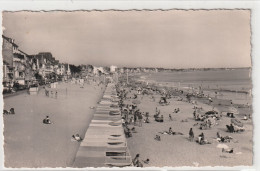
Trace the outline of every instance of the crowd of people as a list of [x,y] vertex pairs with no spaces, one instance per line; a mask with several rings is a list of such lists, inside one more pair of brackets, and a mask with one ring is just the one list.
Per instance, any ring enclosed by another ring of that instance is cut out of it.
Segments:
[[[143,123],[153,123],[150,116],[153,116],[155,122],[164,122],[164,112],[162,114],[158,106],[162,107],[170,103],[167,99],[178,98],[174,100],[183,101],[188,103],[195,104],[193,113],[193,119],[195,123],[188,131],[188,141],[195,142],[201,145],[211,144],[212,142],[207,139],[204,134],[203,130],[211,129],[220,122],[223,117],[219,112],[213,109],[209,111],[205,111],[202,106],[198,106],[196,99],[201,98],[210,98],[202,94],[185,94],[184,90],[179,90],[171,88],[167,90],[154,86],[149,86],[142,83],[135,82],[131,84],[125,84],[119,83],[117,86],[117,94],[120,99],[119,105],[121,109],[124,122],[123,126],[125,131],[126,137],[129,138],[133,136],[133,133],[136,133],[135,126],[143,127],[142,126]],[[149,97],[152,101],[156,101],[154,96],[161,96],[156,107],[153,115],[146,111],[141,111],[137,104],[128,104],[131,99],[137,100],[138,99],[142,99],[145,95]],[[169,135],[185,135],[180,132],[173,131],[172,127],[169,127],[169,130],[160,132],[154,135],[154,140],[158,141],[162,141],[160,134]],[[230,135],[225,136],[221,136],[219,132],[217,132],[216,140],[221,143],[227,143],[231,142],[232,138]],[[138,154],[133,161],[134,165],[138,167],[142,167],[142,163],[138,160],[139,156]],[[235,129],[232,123],[229,125],[227,125],[227,133],[231,132],[233,133]],[[196,136],[194,132],[194,128],[198,125],[198,130],[202,131]],[[180,113],[181,109],[179,108],[173,109],[173,113],[176,114]],[[174,120],[172,114],[168,114],[168,121],[170,122]],[[233,153],[234,149],[230,150],[225,149],[223,152]],[[189,122],[186,119],[181,121]],[[245,119],[246,121],[248,117],[246,115]],[[212,102],[212,97],[210,103]]]

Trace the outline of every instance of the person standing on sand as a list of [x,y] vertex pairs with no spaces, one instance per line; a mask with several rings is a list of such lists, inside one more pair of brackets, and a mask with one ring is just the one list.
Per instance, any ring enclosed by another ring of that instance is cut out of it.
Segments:
[[169,120],[172,121],[173,121],[171,114],[169,114]]
[[142,126],[143,117],[141,113],[139,113],[138,117],[139,123],[139,127],[143,127]]
[[196,108],[193,113],[194,118],[196,118]]
[[134,115],[134,125],[136,125],[137,117],[135,112]]
[[173,135],[173,132],[171,127],[170,126],[168,133],[169,135]]
[[208,126],[210,129],[212,122],[211,124],[211,120],[209,118],[208,121]]
[[131,123],[131,124],[135,124],[134,121],[134,119],[132,115],[130,119]]
[[192,129],[193,128],[190,128],[189,135],[189,140],[192,141],[194,140],[194,133]]
[[204,133],[203,132],[199,135],[198,140],[199,144],[201,144],[201,146],[204,142]]
[[142,163],[139,161],[140,154],[137,154],[135,158],[133,160],[133,165],[137,167],[143,167]]

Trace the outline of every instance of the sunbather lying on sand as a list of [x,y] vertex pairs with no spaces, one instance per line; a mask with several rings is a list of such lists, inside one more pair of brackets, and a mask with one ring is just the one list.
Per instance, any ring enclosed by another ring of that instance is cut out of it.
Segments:
[[79,142],[83,140],[79,135],[80,134],[75,134],[77,135],[72,135],[72,139],[78,141]]
[[11,108],[9,111],[5,110],[3,110],[3,114],[15,114],[14,108]]
[[146,164],[149,164],[149,161],[151,160],[147,159],[142,161]]
[[5,110],[3,110],[3,114],[9,114],[9,111]]
[[173,132],[171,127],[170,126],[169,131],[167,131],[159,132],[159,133],[167,135],[183,135],[183,133],[179,132]]
[[172,113],[177,113],[181,110],[178,108],[173,110],[175,111]]
[[231,153],[235,152],[234,151],[232,147],[231,149],[226,149],[222,148],[222,152]]
[[234,139],[230,136],[221,136],[219,132],[217,132],[217,140],[220,142],[230,142],[231,139]]

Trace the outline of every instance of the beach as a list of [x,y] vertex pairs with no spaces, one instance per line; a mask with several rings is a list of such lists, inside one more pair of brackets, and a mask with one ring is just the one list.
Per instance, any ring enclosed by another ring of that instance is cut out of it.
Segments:
[[[235,133],[231,134],[226,132],[226,126],[224,125],[230,124],[230,118],[222,117],[217,123],[219,124],[207,130],[200,130],[198,125],[194,126],[197,122],[193,118],[192,114],[194,105],[174,99],[169,99],[170,105],[168,106],[158,106],[159,96],[157,96],[155,102],[151,101],[151,99],[147,97],[143,97],[142,102],[137,106],[141,111],[148,112],[153,116],[156,107],[160,110],[165,119],[163,123],[161,123],[154,121],[153,117],[150,117],[150,123],[143,123],[142,127],[131,125],[136,128],[137,133],[133,133],[133,137],[127,139],[129,148],[132,156],[139,154],[143,160],[150,159],[150,163],[143,166],[147,167],[158,166],[156,167],[171,166],[175,167],[180,166],[227,166],[248,165],[252,165],[252,128],[253,130],[252,121],[248,121],[244,122],[246,129],[246,131],[242,133]],[[228,146],[234,148],[235,152],[233,154],[223,153],[221,148],[217,148],[218,144],[223,144],[216,141],[216,136],[217,131],[224,135],[229,135],[233,137],[236,142],[224,143]],[[205,138],[211,142],[211,144],[201,145],[195,142],[190,142],[188,139],[189,135],[188,135],[190,127],[191,129],[192,127],[196,138],[203,131]],[[183,135],[162,135],[158,132],[168,131],[170,126],[174,131],[183,133]],[[212,110],[211,106],[200,103],[197,104],[207,110]],[[161,141],[157,141],[154,139],[156,134],[161,136]],[[173,110],[176,108],[180,108],[180,113],[173,114]],[[172,114],[173,121],[170,121],[168,115]]]
[[[136,77],[131,77],[127,85],[124,76],[119,78],[119,82],[116,86],[117,93],[121,110],[122,121],[130,156],[134,161],[136,154],[140,155],[139,161],[146,167],[210,166],[251,166],[253,161],[253,127],[252,118],[243,121],[244,115],[252,115],[251,98],[244,96],[238,96],[237,93],[229,92],[229,96],[222,98],[213,95],[215,90],[207,89],[208,93],[202,97],[191,92],[184,86],[172,87],[176,82],[167,83],[156,80],[145,80],[144,76],[142,81]],[[89,140],[84,138],[96,110],[95,108],[105,92],[105,85],[92,80],[85,82],[83,87],[74,81],[67,82],[60,82],[56,88],[42,87],[37,95],[30,95],[27,93],[21,93],[17,95],[4,98],[4,109],[8,110],[11,108],[15,108],[15,115],[4,115],[4,137],[5,167],[27,167],[31,168],[42,167],[73,167],[76,155],[81,143],[72,140],[72,135],[79,134],[82,138],[84,142]],[[200,126],[208,120],[196,120],[194,116],[194,111],[203,117],[207,111],[217,111],[220,117],[217,119],[212,116],[212,124],[205,129]],[[226,125],[230,125],[232,119],[236,119],[243,124],[243,131],[232,133],[228,132]],[[129,120],[135,114],[129,113],[127,119],[125,116],[125,110],[129,111],[130,104],[137,107],[131,111],[141,114],[143,119],[134,123]],[[217,138],[217,132],[224,137],[231,137],[231,140],[227,142],[220,142]],[[205,144],[201,144],[195,141],[202,132],[205,137]],[[237,111],[233,118],[228,117],[227,114],[231,107]],[[47,125],[42,123],[43,119],[48,115],[52,123]],[[158,122],[154,116],[156,111],[160,113],[159,116],[163,118],[163,122]],[[189,131],[192,127],[194,134],[194,139],[190,142],[189,135]],[[144,122],[148,111],[149,115],[149,123]],[[167,103],[158,103],[162,100],[162,96],[166,98]],[[224,150],[233,149],[232,153],[227,153]],[[170,126],[174,134],[169,134]],[[89,154],[88,151],[84,151],[85,155]],[[160,140],[156,139],[156,136],[160,136]],[[190,101],[186,96],[190,95]],[[234,103],[230,103],[230,97]],[[179,112],[173,112],[178,108]],[[145,162],[148,158],[150,162]],[[131,166],[136,166],[133,162]],[[48,96],[45,95],[48,90]]]
[[[95,106],[101,97],[104,89],[104,85],[98,85],[92,81],[90,84],[85,84],[84,88],[80,88],[80,85],[71,83],[59,83],[56,89],[53,89],[53,94],[50,94],[48,98],[42,88],[37,95],[30,95],[26,93],[10,97],[4,99],[4,109],[8,110],[11,108],[15,108],[15,115],[4,115],[4,143],[5,167],[34,167],[71,167],[80,144],[79,142],[73,141],[71,139],[72,135],[79,134],[80,136],[84,136],[94,112],[91,108]],[[49,125],[43,124],[43,120],[46,116],[47,114],[53,123]],[[55,96],[55,91],[57,91],[57,99]]]
[[[127,139],[130,152],[132,157],[139,153],[141,161],[150,160],[148,164],[144,163],[144,167],[150,167],[155,166],[159,167],[168,166],[172,166],[174,167],[181,166],[251,166],[253,161],[253,124],[251,119],[243,120],[244,115],[252,114],[252,107],[238,107],[238,106],[251,104],[252,99],[239,96],[235,93],[230,93],[228,98],[215,97],[213,92],[210,96],[214,101],[210,103],[204,98],[192,98],[192,102],[188,102],[185,97],[185,95],[177,95],[167,99],[168,105],[159,105],[159,101],[163,95],[154,92],[152,95],[144,95],[140,94],[134,89],[126,88],[127,96],[123,103],[131,104],[135,95],[133,94],[138,94],[135,100],[139,100],[141,102],[137,106],[141,113],[149,112],[149,117],[150,123],[145,123],[143,122],[141,127],[137,124],[130,124],[129,128],[135,127],[136,133],[133,133],[133,136]],[[193,116],[194,106],[204,109],[199,113],[203,114],[208,111],[216,110],[221,116],[219,120],[216,120],[216,124],[206,129],[201,130],[200,127],[201,121],[196,121]],[[234,117],[243,124],[245,131],[236,133],[227,132],[226,125],[230,125],[232,119],[226,115],[226,114],[232,105],[238,112]],[[162,87],[166,89],[171,86],[166,82],[146,79],[147,75],[143,77],[141,76],[142,80],[134,79],[142,82],[148,86],[155,87],[154,85],[160,85],[156,87]],[[192,127],[196,139],[203,131],[205,138],[210,144],[201,145],[194,141],[193,142],[189,141],[189,131]],[[232,141],[223,143],[217,140],[217,131],[223,136],[232,136]],[[160,115],[163,115],[164,122],[156,122],[153,116],[156,112],[156,108],[160,111]],[[178,135],[160,134],[163,132],[167,132],[171,126],[173,131],[184,135]],[[223,105],[218,104],[228,99],[232,99],[233,104]],[[221,151],[223,147],[226,149],[234,149],[234,153],[226,153]],[[177,88],[189,94],[189,89],[180,86]],[[159,141],[155,140],[156,135],[160,136],[161,140]],[[176,109],[179,108],[180,112],[174,114],[174,109]],[[171,113],[172,120],[168,117]],[[250,81],[246,87],[250,87]],[[179,82],[171,82],[177,84]],[[231,83],[228,87],[232,87]],[[178,100],[183,97],[183,100]]]

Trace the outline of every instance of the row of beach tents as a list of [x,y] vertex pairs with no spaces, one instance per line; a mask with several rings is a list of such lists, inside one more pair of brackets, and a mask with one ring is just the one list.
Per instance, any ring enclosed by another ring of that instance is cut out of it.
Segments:
[[75,159],[74,166],[79,168],[86,167],[116,167],[131,166],[132,161],[127,145],[127,143],[122,125],[121,111],[118,106],[118,102],[119,100],[116,94],[115,87],[114,83],[109,83],[107,86],[103,96],[101,100],[97,106],[95,110],[94,116],[85,135],[85,137],[80,146]]

